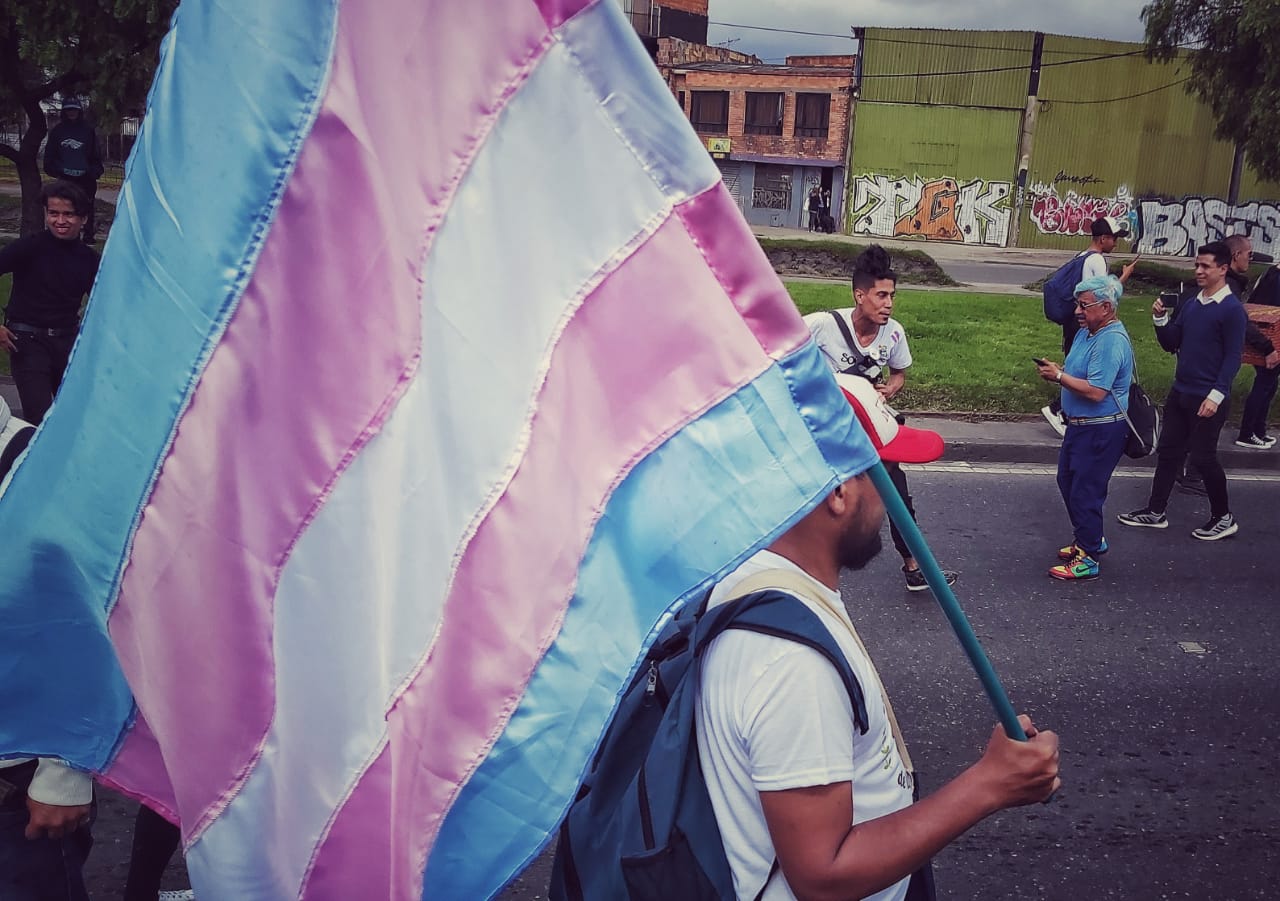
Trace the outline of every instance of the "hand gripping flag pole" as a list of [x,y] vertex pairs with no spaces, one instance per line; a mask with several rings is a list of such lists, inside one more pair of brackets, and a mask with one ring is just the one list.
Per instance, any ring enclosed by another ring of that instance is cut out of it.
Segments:
[[917,561],[938,603],[947,617],[964,651],[968,657],[1007,735],[1015,740],[1026,741],[1027,737],[1000,680],[929,547],[884,467],[883,463],[876,463],[868,472],[883,502],[888,514],[902,535],[908,548]]

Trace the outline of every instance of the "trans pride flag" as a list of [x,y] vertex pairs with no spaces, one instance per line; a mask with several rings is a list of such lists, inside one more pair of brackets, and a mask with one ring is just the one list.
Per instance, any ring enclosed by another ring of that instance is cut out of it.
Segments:
[[187,0],[173,21],[81,339],[57,404],[0,497],[0,754],[59,756],[180,820],[194,884],[201,900],[481,898],[495,893],[546,844],[635,664],[666,615],[788,526],[836,483],[872,464],[875,454],[694,134],[614,2],[531,0]]

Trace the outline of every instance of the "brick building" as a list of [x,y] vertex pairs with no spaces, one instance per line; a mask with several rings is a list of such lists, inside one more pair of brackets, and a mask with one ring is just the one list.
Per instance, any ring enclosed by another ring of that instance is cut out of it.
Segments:
[[659,65],[683,109],[718,164],[726,183],[750,223],[763,225],[805,227],[802,209],[813,184],[831,193],[832,214],[838,222],[844,191],[855,58],[851,55],[788,57],[785,65],[768,65],[757,62],[688,59]]
[[706,44],[708,29],[708,0],[618,0],[624,12],[652,56],[657,54],[657,39],[670,37],[697,44]]

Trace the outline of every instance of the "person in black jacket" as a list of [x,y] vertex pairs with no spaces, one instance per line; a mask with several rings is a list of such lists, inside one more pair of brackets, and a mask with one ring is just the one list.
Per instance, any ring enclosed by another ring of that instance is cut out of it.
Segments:
[[93,208],[98,180],[105,170],[99,153],[96,131],[85,119],[80,100],[68,98],[63,101],[60,121],[49,133],[44,152],[44,171],[53,179],[68,181],[81,189],[88,198],[88,210],[81,237],[86,244],[93,244],[97,232]]
[[[1264,365],[1254,365],[1255,375],[1253,385],[1244,404],[1239,431],[1235,445],[1249,449],[1267,450],[1275,446],[1276,438],[1267,435],[1267,414],[1280,380],[1280,352],[1273,343],[1254,323],[1250,322],[1246,328],[1245,345],[1264,358]],[[1274,265],[1264,273],[1250,291],[1248,287],[1247,274],[1252,255],[1251,242],[1244,236],[1232,235],[1225,240],[1233,253],[1232,265],[1227,277],[1234,293],[1243,301],[1248,303],[1280,306],[1280,271]]]
[[47,230],[17,240],[0,250],[0,274],[13,273],[11,292],[0,333],[0,347],[10,353],[11,371],[20,399],[24,419],[34,425],[41,423],[60,385],[78,331],[80,308],[96,277],[99,260],[98,254],[78,241],[87,215],[88,199],[76,185],[60,181],[47,184],[42,191]]

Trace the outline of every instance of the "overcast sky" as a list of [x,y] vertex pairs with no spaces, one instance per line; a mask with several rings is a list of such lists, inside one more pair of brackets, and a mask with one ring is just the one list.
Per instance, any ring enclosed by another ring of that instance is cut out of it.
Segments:
[[[770,62],[795,53],[853,53],[854,42],[847,38],[851,25],[1040,31],[1130,41],[1142,41],[1143,27],[1139,14],[1146,0],[941,0],[709,0],[710,26],[708,43],[721,45],[732,38],[731,49],[752,53]],[[735,28],[714,23],[761,26],[837,35],[830,38]]]

